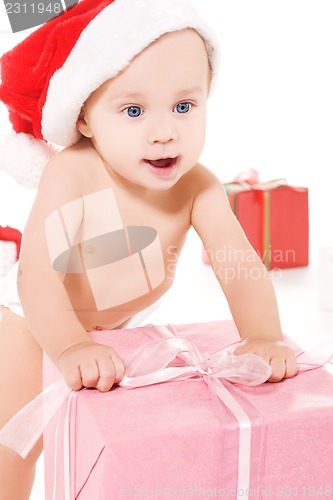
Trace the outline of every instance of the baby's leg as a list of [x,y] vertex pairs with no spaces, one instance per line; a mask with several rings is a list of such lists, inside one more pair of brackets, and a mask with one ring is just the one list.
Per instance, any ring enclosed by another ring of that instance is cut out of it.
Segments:
[[[42,389],[42,353],[41,349],[29,331],[24,318],[14,313],[6,307],[2,307],[0,325],[0,428],[19,410],[39,393]],[[42,438],[27,457],[23,459],[13,451],[6,447],[0,445],[0,500],[29,500],[35,473],[35,463],[42,450]]]

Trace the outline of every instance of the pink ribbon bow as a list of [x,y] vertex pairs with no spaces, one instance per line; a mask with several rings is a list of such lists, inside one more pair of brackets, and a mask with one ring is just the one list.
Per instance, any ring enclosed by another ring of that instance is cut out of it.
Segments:
[[[126,373],[119,385],[126,388],[132,388],[145,386],[167,381],[183,380],[192,377],[201,376],[207,384],[211,392],[217,396],[232,413],[237,420],[239,428],[238,457],[238,480],[237,491],[242,493],[250,490],[251,420],[237,400],[231,388],[226,387],[224,381],[252,386],[261,384],[268,380],[271,374],[271,367],[262,359],[254,354],[233,355],[230,351],[223,349],[213,354],[202,352],[191,342],[181,337],[177,337],[174,328],[159,326],[158,331],[164,338],[149,342],[140,347],[126,360]],[[177,358],[183,361],[183,366],[169,366]],[[236,499],[240,500],[238,494]]]
[[[159,332],[167,336],[146,343],[133,352],[126,360],[126,373],[119,385],[125,388],[135,388],[167,381],[182,380],[197,376],[206,376],[225,379],[231,382],[252,386],[261,384],[268,380],[271,374],[271,367],[263,360],[255,354],[234,355],[225,348],[213,354],[202,352],[191,342],[183,337],[173,336],[172,331],[164,327],[158,327]],[[169,366],[176,359],[184,361],[180,366]]]

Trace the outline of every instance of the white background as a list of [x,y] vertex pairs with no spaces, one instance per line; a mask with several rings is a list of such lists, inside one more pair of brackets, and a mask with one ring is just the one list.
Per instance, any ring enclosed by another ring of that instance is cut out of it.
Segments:
[[[309,187],[311,251],[310,268],[289,270],[273,276],[278,298],[284,331],[303,345],[312,345],[333,334],[333,312],[319,310],[317,302],[318,281],[317,274],[318,249],[325,246],[333,247],[333,232],[332,228],[333,200],[332,172],[333,166],[333,4],[332,0],[204,0],[193,1],[215,30],[220,40],[222,52],[221,71],[218,85],[210,99],[206,148],[200,160],[220,176],[233,175],[252,167],[260,171],[262,180],[285,176],[291,184]],[[174,288],[166,298],[161,307],[151,318],[156,322],[185,322],[211,320],[229,317],[228,309],[210,269],[201,264],[201,246],[194,234],[190,234],[179,269]],[[34,195],[34,191],[26,191],[2,174],[0,178],[0,225],[12,225],[22,230]],[[0,52],[5,51],[23,38],[23,34],[13,35],[8,33],[10,27],[3,11],[0,15]],[[0,109],[0,137],[9,128],[3,105]],[[35,498],[42,498],[40,478],[35,487]]]

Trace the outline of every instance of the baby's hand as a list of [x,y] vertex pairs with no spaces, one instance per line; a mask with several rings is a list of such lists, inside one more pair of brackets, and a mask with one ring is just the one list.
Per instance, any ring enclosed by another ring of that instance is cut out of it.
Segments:
[[291,348],[281,341],[271,339],[253,338],[247,338],[241,342],[234,352],[236,354],[253,353],[264,359],[272,368],[272,374],[268,381],[272,382],[278,382],[285,378],[293,377],[298,372],[298,365],[294,354]]
[[110,390],[114,383],[118,383],[123,378],[125,371],[124,363],[115,350],[108,346],[96,343],[92,341],[87,341],[75,345],[63,352],[58,361],[58,366],[68,386],[74,390],[79,390],[84,387],[89,388],[95,388],[102,392],[106,392]]

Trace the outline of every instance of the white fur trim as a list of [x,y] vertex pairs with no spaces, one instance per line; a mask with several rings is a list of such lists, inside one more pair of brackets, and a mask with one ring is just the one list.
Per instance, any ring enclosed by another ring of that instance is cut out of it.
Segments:
[[62,67],[56,71],[50,81],[46,101],[43,109],[42,128],[43,137],[51,142],[63,146],[68,146],[76,143],[80,136],[76,128],[76,121],[83,104],[90,94],[106,81],[116,75],[129,64],[132,59],[144,49],[163,34],[191,27],[195,29],[205,40],[213,71],[213,80],[218,66],[218,43],[210,28],[202,19],[194,8],[185,0],[116,0],[93,19],[83,31]]
[[37,188],[41,173],[45,165],[55,153],[56,149],[44,142],[36,139],[32,136],[28,134],[12,132],[5,137],[0,146],[1,155],[0,156],[0,169],[3,170],[20,184],[30,189]]

